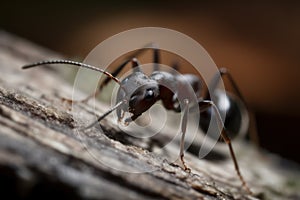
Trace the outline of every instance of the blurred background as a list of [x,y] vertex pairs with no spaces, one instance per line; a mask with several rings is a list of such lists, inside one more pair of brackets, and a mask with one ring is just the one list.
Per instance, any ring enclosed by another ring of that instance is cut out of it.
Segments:
[[101,1],[72,1],[62,0],[57,2],[29,1],[13,1],[1,2],[0,23],[0,28],[53,50],[61,53],[70,58],[83,58],[99,43],[109,37],[120,32],[133,28],[148,26],[164,27],[179,31],[195,39],[207,50],[218,66],[226,67],[230,70],[250,107],[255,111],[259,137],[262,146],[270,151],[281,155],[286,158],[300,163],[299,148],[300,134],[299,130],[300,114],[300,60],[299,56],[300,48],[300,2],[292,1],[253,1],[249,2],[239,1],[160,1],[156,0],[148,1],[123,1],[119,0]]

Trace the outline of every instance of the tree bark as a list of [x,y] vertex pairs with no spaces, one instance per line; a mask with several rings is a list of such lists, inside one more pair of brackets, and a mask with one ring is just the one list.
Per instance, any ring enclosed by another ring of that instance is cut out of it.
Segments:
[[[186,152],[186,161],[191,170],[190,174],[183,170],[179,163],[169,163],[168,154],[176,154],[177,146],[164,154],[151,153],[151,145],[159,142],[163,143],[172,133],[147,139],[137,139],[124,133],[118,128],[116,120],[111,116],[101,122],[102,131],[97,127],[84,131],[77,130],[87,125],[86,119],[92,119],[94,106],[90,103],[79,103],[71,106],[61,100],[61,97],[72,97],[72,86],[61,78],[57,67],[45,67],[24,71],[20,69],[22,65],[37,61],[54,58],[61,58],[61,56],[29,42],[1,31],[0,36],[0,66],[1,70],[0,83],[0,179],[1,197],[6,195],[12,198],[25,199],[56,197],[71,199],[300,199],[299,168],[280,158],[257,149],[253,145],[237,141],[242,144],[238,152],[238,161],[243,174],[254,195],[248,194],[242,187],[234,169],[230,158],[217,161],[200,159],[190,153]],[[98,114],[108,109],[107,104],[96,102],[96,110]],[[143,173],[131,173],[127,171],[146,171]],[[222,158],[227,156],[229,152],[222,152]]]

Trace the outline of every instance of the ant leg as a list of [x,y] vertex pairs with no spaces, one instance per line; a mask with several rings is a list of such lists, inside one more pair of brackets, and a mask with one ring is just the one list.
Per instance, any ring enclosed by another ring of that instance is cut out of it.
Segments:
[[[116,77],[116,76],[120,75],[119,74],[124,68],[132,59],[130,58],[131,59],[126,59],[123,63],[116,68],[116,70],[111,73],[112,75]],[[111,79],[107,78],[99,85],[99,90],[100,90],[106,85],[109,83]]]
[[[156,48],[154,48],[155,46],[155,44],[153,43],[151,43],[146,45],[141,49],[137,50],[134,54],[127,57],[123,63],[116,68],[116,70],[111,73],[112,75],[116,77],[122,70],[127,64],[135,58],[138,57],[146,52],[149,48],[154,50],[154,52]],[[104,86],[108,84],[111,79],[107,78],[101,83],[100,87],[99,85],[99,90],[101,90]],[[155,62],[159,60],[159,56],[156,61],[155,57],[154,59],[154,63]],[[155,55],[157,53],[154,53],[154,54]]]
[[250,194],[252,194],[251,190],[250,190],[245,181],[240,171],[236,157],[233,149],[231,141],[223,124],[223,122],[218,109],[214,103],[212,101],[208,100],[200,100],[198,103],[200,112],[204,111],[209,108],[212,107],[216,115],[217,120],[219,127],[222,127],[221,136],[228,146],[230,153],[232,159],[234,164],[235,170],[239,178],[242,183],[242,185],[246,191]]
[[[244,98],[237,85],[229,71],[225,68],[220,68],[219,71],[221,73],[218,73],[214,76],[210,85],[210,91],[214,91],[216,89],[219,82],[222,78],[222,77],[226,76],[231,84],[234,91],[239,98],[244,102],[245,106],[248,111],[249,116],[250,120],[249,125],[249,134],[250,138],[257,147],[259,146],[259,139],[256,126],[256,120],[253,111],[250,110]],[[210,99],[209,96],[208,91],[206,91],[206,96],[205,94],[206,99]]]
[[178,61],[174,61],[171,65],[172,68],[171,73],[172,75],[176,75],[176,73],[179,69],[180,68],[179,65]]
[[161,62],[160,55],[160,51],[155,45],[155,48],[153,50],[153,62],[154,64],[153,71],[159,71],[159,65]]
[[187,125],[188,116],[189,110],[188,105],[189,107],[189,101],[188,99],[184,99],[184,113],[181,124],[181,132],[182,136],[180,142],[180,159],[184,167],[185,172],[186,171],[189,171],[190,173],[190,170],[185,163],[184,158],[184,144],[185,136]]

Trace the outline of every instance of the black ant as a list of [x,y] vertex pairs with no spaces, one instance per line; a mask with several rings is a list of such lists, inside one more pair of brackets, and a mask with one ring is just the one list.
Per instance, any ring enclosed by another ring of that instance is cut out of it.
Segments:
[[[78,62],[66,60],[57,60],[43,61],[23,66],[22,69],[26,69],[42,65],[55,64],[66,64],[73,65],[93,70],[104,74],[108,77],[99,85],[99,90],[94,94],[79,102],[86,101],[93,96],[99,93],[100,90],[112,80],[120,85],[117,95],[117,104],[100,116],[95,122],[84,128],[85,129],[93,127],[113,111],[116,110],[119,122],[124,118],[124,113],[129,113],[132,115],[125,119],[125,124],[135,120],[140,116],[159,100],[161,100],[164,107],[177,113],[183,111],[183,115],[181,123],[181,132],[182,132],[180,148],[180,158],[185,170],[190,170],[186,165],[184,159],[184,142],[187,125],[190,99],[185,97],[182,91],[191,86],[194,93],[204,97],[199,97],[196,105],[199,109],[201,116],[205,120],[200,120],[200,126],[202,130],[206,131],[210,121],[214,116],[219,124],[223,124],[219,111],[219,109],[211,99],[212,95],[219,98],[214,92],[223,76],[227,76],[239,98],[238,102],[243,100],[242,96],[230,73],[224,68],[220,69],[220,73],[215,75],[210,86],[210,91],[214,91],[210,95],[207,90],[203,96],[202,81],[198,76],[191,74],[183,74],[184,80],[173,73],[159,71],[159,66],[160,60],[159,49],[154,47],[146,47],[139,49],[135,55],[125,60],[114,72],[110,73],[99,68],[86,64]],[[240,172],[233,148],[228,134],[237,132],[243,124],[241,119],[244,107],[238,106],[237,100],[226,95],[231,109],[227,110],[225,122],[221,132],[221,138],[227,143],[234,165],[235,169],[239,178],[247,192],[251,193],[243,177]],[[148,76],[142,72],[139,62],[135,57],[148,49],[153,49],[153,58],[154,68],[152,74]],[[128,63],[132,62],[133,73],[128,76],[121,81],[116,77]],[[69,102],[75,102],[71,100]]]

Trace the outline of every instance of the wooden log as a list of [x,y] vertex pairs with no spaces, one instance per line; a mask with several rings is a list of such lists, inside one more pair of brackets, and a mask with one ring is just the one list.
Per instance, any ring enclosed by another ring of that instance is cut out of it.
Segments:
[[[186,152],[186,162],[191,169],[191,173],[184,171],[179,164],[170,163],[167,154],[174,154],[171,147],[170,152],[161,155],[151,152],[151,142],[164,141],[166,136],[159,136],[145,140],[141,140],[125,134],[118,128],[117,123],[111,116],[102,122],[102,131],[97,127],[84,132],[76,129],[87,125],[86,119],[91,119],[93,107],[90,103],[86,104],[81,103],[74,105],[73,109],[62,101],[60,97],[72,97],[72,86],[62,79],[57,68],[41,68],[28,71],[22,71],[20,66],[36,61],[53,58],[61,58],[61,56],[3,31],[0,31],[0,67],[1,71],[0,82],[0,179],[1,197],[7,196],[18,199],[53,198],[78,199],[296,199],[300,199],[299,168],[295,164],[293,169],[290,163],[280,158],[257,149],[251,145],[243,143],[238,153],[238,160],[243,174],[254,194],[250,195],[243,189],[233,167],[232,161],[228,159],[217,162],[206,160],[200,160],[194,155]],[[96,109],[99,114],[107,109],[107,105],[96,101]],[[80,117],[74,116],[74,112],[80,113]],[[143,172],[145,173],[131,173],[127,171]],[[223,154],[228,155],[228,151]]]

